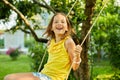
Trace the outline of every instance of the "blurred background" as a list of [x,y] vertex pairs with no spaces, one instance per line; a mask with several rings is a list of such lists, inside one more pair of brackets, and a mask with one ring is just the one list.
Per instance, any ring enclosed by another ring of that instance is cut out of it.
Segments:
[[[71,69],[71,72],[69,76],[69,80],[120,80],[120,0],[1,0],[0,3],[0,80],[3,80],[4,76],[11,73],[24,72],[30,72],[37,71],[40,63],[45,52],[47,39],[43,34],[51,18],[54,14],[56,12],[63,12],[69,15],[66,17],[68,17],[72,25],[75,30],[76,34],[73,35],[74,41],[75,39],[76,44],[81,44],[81,43],[91,26],[93,26],[92,30],[91,31],[83,45],[83,50],[81,55],[82,61],[81,65],[77,71],[72,71]],[[44,64],[46,63],[48,55],[46,55],[41,69],[42,69]],[[99,12],[102,11],[101,13]]]

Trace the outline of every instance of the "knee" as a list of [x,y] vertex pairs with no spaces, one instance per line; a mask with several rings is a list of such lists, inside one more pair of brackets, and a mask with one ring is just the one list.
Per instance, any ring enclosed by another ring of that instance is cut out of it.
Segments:
[[14,75],[13,74],[9,74],[10,75],[6,75],[4,78],[4,80],[14,80]]
[[6,75],[4,78],[4,80],[9,80],[9,75]]

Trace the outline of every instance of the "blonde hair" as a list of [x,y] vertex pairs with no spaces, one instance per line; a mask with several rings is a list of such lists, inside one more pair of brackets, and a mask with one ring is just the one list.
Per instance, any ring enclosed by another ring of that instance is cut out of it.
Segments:
[[67,36],[69,36],[74,33],[74,31],[70,22],[67,16],[63,13],[59,12],[60,13],[55,13],[53,17],[52,17],[50,22],[44,34],[45,35],[46,33],[47,37],[54,38],[55,38],[55,35],[53,31],[51,30],[52,28],[53,21],[55,16],[61,14],[59,15],[63,15],[66,19],[67,24],[68,28],[68,31],[66,31],[63,37],[64,38]]

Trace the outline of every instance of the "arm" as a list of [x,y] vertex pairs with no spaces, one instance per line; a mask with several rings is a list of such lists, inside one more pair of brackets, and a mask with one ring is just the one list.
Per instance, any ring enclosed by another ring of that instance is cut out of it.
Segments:
[[47,41],[47,46],[51,45],[50,44],[50,40]]
[[82,50],[81,46],[79,45],[76,46],[73,40],[71,39],[73,38],[70,38],[66,40],[65,45],[65,46],[67,50],[69,55],[70,55],[71,63],[73,63],[72,68],[74,69],[72,70],[77,70],[79,66],[81,61],[80,54]]

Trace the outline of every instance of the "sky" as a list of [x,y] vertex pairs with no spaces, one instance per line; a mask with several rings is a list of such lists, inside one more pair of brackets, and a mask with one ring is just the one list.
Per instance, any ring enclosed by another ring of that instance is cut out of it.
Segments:
[[8,23],[7,21],[5,24],[2,22],[4,20],[0,20],[0,30],[10,29],[11,27],[16,25],[16,21],[15,21],[17,17],[17,15],[13,10],[12,13],[9,17]]

